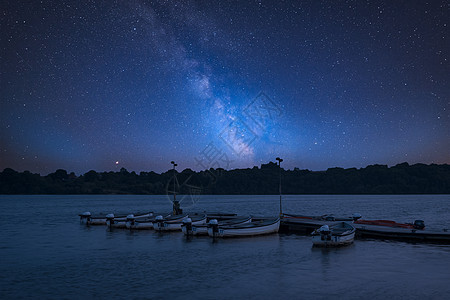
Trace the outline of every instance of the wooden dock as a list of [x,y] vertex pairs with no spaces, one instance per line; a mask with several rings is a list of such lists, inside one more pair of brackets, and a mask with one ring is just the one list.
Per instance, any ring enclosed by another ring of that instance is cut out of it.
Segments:
[[[445,229],[438,231],[429,230],[425,229],[423,230],[403,228],[396,228],[384,226],[357,224],[352,224],[356,229],[356,238],[372,238],[390,240],[399,240],[413,242],[435,243],[440,244],[450,244],[450,232]],[[282,218],[279,232],[304,234],[308,235],[314,230],[324,225],[331,225],[337,222],[329,221],[304,219]]]
[[363,238],[375,238],[388,239],[401,240],[415,242],[435,243],[444,244],[450,244],[450,233],[445,229],[438,231],[423,229],[423,230],[403,228],[395,228],[383,226],[370,225],[356,224],[352,224],[356,229],[357,236]]

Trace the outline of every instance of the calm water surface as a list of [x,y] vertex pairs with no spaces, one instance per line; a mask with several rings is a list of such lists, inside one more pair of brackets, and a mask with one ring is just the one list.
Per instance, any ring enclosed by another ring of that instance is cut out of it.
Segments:
[[[5,299],[16,298],[79,299],[83,298],[114,299],[122,298],[135,299],[245,299],[309,298],[314,299],[334,298],[349,299],[384,299],[388,297],[395,299],[446,299],[450,293],[450,246],[371,240],[358,240],[349,247],[337,249],[314,249],[308,236],[280,234],[259,237],[221,240],[214,242],[208,237],[186,239],[182,233],[161,234],[151,231],[131,232],[127,230],[108,231],[105,226],[87,227],[79,224],[78,213],[85,211],[97,212],[170,211],[171,205],[165,196],[0,196],[0,206],[3,216],[0,220],[0,298]],[[367,218],[379,218],[410,222],[416,219],[424,219],[428,228],[450,228],[450,195],[421,196],[286,196],[283,202],[284,212],[304,214],[323,214],[350,215],[356,211]],[[186,200],[184,204],[191,211],[219,211],[258,215],[278,215],[278,196],[202,196],[193,203]]]

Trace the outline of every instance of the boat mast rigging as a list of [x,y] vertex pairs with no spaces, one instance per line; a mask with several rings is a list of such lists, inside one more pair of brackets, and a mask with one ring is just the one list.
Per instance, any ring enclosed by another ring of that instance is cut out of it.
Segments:
[[282,158],[278,157],[275,159],[278,161],[279,171],[279,204],[280,210],[279,208],[280,219],[282,216],[282,197],[281,180],[281,163],[283,160]]
[[171,163],[173,166],[173,198],[174,196],[173,203],[173,215],[178,215],[182,214],[182,208],[181,210],[180,205],[179,201],[176,200],[176,185],[179,185],[178,182],[176,175],[176,168],[177,164],[173,161],[171,161]]

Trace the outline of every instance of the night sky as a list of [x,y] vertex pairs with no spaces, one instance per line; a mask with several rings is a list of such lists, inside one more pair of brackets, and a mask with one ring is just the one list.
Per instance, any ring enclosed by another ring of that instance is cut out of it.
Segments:
[[11,1],[1,3],[0,58],[0,171],[7,167],[45,174],[60,168],[82,174],[92,169],[98,171],[118,170],[123,167],[130,171],[167,171],[174,159],[181,170],[188,168],[195,170],[220,167],[227,169],[252,167],[282,157],[284,168],[324,170],[330,167],[364,167],[370,164],[425,163],[450,163],[450,100],[449,35],[450,7],[447,1],[125,1]]

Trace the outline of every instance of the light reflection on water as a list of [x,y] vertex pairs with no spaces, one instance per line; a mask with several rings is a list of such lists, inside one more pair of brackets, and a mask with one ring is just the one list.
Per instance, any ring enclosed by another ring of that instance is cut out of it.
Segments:
[[[0,207],[4,217],[0,219],[0,258],[0,291],[3,298],[122,298],[147,299],[164,298],[177,299],[194,298],[205,299],[256,298],[260,299],[279,298],[325,298],[336,297],[350,299],[365,297],[379,299],[388,297],[444,299],[450,292],[450,246],[446,246],[372,240],[358,240],[351,246],[338,249],[313,249],[310,237],[292,234],[279,234],[267,236],[213,241],[207,237],[186,239],[181,233],[160,234],[152,231],[131,232],[127,230],[108,231],[105,227],[87,227],[79,224],[77,213],[89,210],[93,212],[141,211],[145,210],[168,211],[171,207],[165,196],[0,196]],[[411,222],[415,219],[424,219],[428,228],[450,227],[449,196],[415,196],[287,196],[283,202],[284,212],[307,214],[321,214],[333,212],[337,215],[350,215],[356,211],[367,218],[392,219]],[[189,209],[196,211],[219,211],[261,215],[277,215],[279,202],[277,196],[203,196],[197,204]]]

